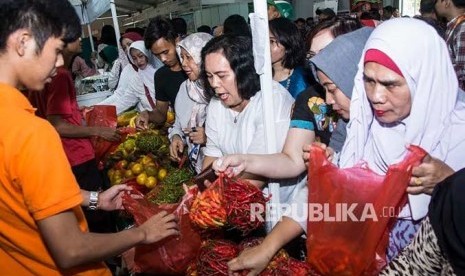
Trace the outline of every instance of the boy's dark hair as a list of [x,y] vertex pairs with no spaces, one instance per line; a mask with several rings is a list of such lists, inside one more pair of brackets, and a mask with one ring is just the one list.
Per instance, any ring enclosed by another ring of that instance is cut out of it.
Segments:
[[421,0],[420,3],[420,8],[419,10],[421,14],[428,13],[433,13],[435,10],[435,6],[436,0]]
[[211,34],[212,30],[208,25],[201,25],[201,26],[197,28],[197,32],[202,32],[206,33]]
[[17,30],[22,29],[29,29],[38,46],[38,54],[42,51],[46,41],[51,37],[61,38],[66,43],[74,42],[81,34],[81,28],[80,21],[72,5],[66,0],[57,0],[53,1],[45,0],[2,0],[0,3],[0,17],[2,21],[0,25],[0,53],[5,51],[8,37]]
[[215,92],[210,85],[205,70],[205,59],[208,54],[215,53],[222,53],[228,61],[233,72],[235,73],[238,92],[242,99],[248,100],[256,94],[260,89],[260,83],[259,76],[255,71],[253,54],[252,51],[252,41],[250,37],[242,36],[222,35],[209,41],[202,50],[201,55],[202,59],[201,68],[201,78],[204,84],[207,95],[210,98],[214,96]]
[[294,23],[288,19],[280,17],[269,21],[269,25],[270,33],[274,35],[278,42],[284,47],[285,51],[283,59],[283,66],[288,69],[292,69],[299,66],[303,66],[305,62],[306,52],[304,42],[300,32]]
[[174,30],[178,36],[184,37],[187,33],[187,25],[186,21],[182,18],[180,17],[175,18],[171,19]]
[[145,47],[149,50],[153,44],[158,40],[162,38],[174,44],[176,43],[176,39],[178,36],[174,29],[172,22],[168,19],[164,18],[160,16],[158,16],[150,20],[149,24],[145,31],[144,39]]
[[295,23],[299,23],[300,22],[305,24],[306,22],[304,18],[298,18],[293,22]]
[[227,35],[225,34],[240,36],[244,36],[251,37],[251,33],[250,28],[245,19],[241,15],[237,14],[233,14],[226,18],[223,25],[223,34]]

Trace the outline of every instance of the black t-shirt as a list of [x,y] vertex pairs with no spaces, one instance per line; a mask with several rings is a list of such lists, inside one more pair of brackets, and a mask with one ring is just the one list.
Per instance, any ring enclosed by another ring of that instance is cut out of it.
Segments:
[[172,71],[168,66],[164,66],[157,70],[154,77],[155,81],[155,92],[157,101],[169,102],[174,109],[174,105],[177,94],[181,84],[187,79],[187,77],[183,70],[177,71]]
[[295,102],[293,113],[291,119],[290,127],[310,130],[315,132],[316,137],[318,137],[320,141],[328,145],[332,132],[335,128],[337,119],[330,106],[328,106],[318,92],[316,87],[311,86],[299,94]]

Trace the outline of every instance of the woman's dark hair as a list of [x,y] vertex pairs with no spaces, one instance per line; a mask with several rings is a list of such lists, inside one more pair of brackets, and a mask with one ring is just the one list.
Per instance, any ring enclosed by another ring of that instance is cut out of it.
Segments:
[[37,44],[37,53],[41,52],[47,40],[51,37],[61,38],[66,43],[72,42],[79,38],[81,34],[81,28],[80,21],[73,6],[66,0],[55,1],[43,0],[2,0],[0,3],[0,17],[2,21],[0,25],[0,53],[6,50],[6,43],[9,36],[16,31],[23,28],[29,29]]
[[237,14],[233,14],[225,19],[223,26],[223,34],[228,35],[244,36],[251,37],[251,33],[250,28],[243,16]]
[[256,94],[260,89],[260,83],[259,76],[255,71],[253,54],[252,51],[252,43],[251,38],[243,36],[222,35],[211,40],[203,47],[201,54],[202,59],[201,70],[201,78],[208,96],[210,98],[214,96],[215,92],[210,85],[205,70],[205,60],[207,55],[213,53],[221,53],[228,61],[233,72],[235,73],[238,92],[241,98],[248,100]]
[[157,41],[162,38],[176,45],[176,39],[178,36],[174,29],[172,22],[168,19],[164,18],[160,16],[158,16],[152,19],[151,19],[147,28],[145,31],[144,40],[145,47],[148,49],[151,49],[152,45]]
[[335,38],[340,35],[348,33],[358,29],[362,28],[362,25],[358,19],[349,17],[336,17],[336,18],[318,23],[308,34],[306,40],[307,47],[307,51],[309,51],[311,47],[311,43],[314,37],[320,32],[325,29],[329,29],[334,37]]
[[283,59],[283,66],[288,69],[292,69],[299,66],[303,66],[305,64],[306,50],[304,46],[304,41],[301,35],[301,33],[293,22],[288,19],[284,18],[277,18],[269,21],[269,25],[270,33],[274,35],[277,40],[285,49],[285,53]]
[[110,25],[104,25],[101,30],[101,32],[100,43],[101,43],[114,46],[117,47],[117,41],[114,27]]

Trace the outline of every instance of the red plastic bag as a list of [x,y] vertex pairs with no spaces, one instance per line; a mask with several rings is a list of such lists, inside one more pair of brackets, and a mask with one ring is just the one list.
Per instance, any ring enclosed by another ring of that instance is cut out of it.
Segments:
[[308,199],[309,203],[307,242],[308,261],[318,272],[324,275],[377,275],[385,264],[385,253],[388,242],[388,232],[390,227],[394,223],[401,208],[406,202],[406,191],[411,175],[411,168],[420,162],[426,154],[424,150],[416,146],[409,146],[409,152],[403,161],[398,164],[390,166],[385,176],[378,175],[362,165],[351,168],[340,169],[328,161],[323,150],[314,146],[311,151],[308,175],[309,195]]
[[[116,129],[117,124],[117,120],[116,107],[111,105],[95,105],[90,111],[86,113],[86,120],[87,126],[110,127]],[[100,137],[94,136],[91,139],[94,148],[96,160],[97,160],[98,164],[105,156],[108,153],[117,146],[118,146],[119,142],[111,142],[104,139]]]
[[179,204],[156,205],[144,198],[140,199],[135,199],[128,195],[123,195],[123,204],[125,208],[134,218],[137,226],[143,223],[149,218],[163,210],[176,214],[180,235],[166,238],[154,244],[137,246],[135,249],[134,266],[133,272],[140,272],[155,273],[158,275],[184,275],[190,262],[196,257],[201,245],[201,240],[199,235],[192,227],[189,218],[188,211],[192,202],[198,191],[196,188],[190,188]]

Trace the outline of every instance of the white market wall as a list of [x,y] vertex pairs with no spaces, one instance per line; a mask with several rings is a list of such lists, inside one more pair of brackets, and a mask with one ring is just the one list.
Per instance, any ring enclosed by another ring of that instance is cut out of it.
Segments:
[[194,20],[196,28],[202,25],[207,25],[213,27],[218,25],[222,25],[225,19],[229,16],[234,14],[238,14],[244,17],[247,22],[248,18],[249,10],[248,3],[236,3],[234,4],[229,4],[204,8],[201,9],[194,12]]

